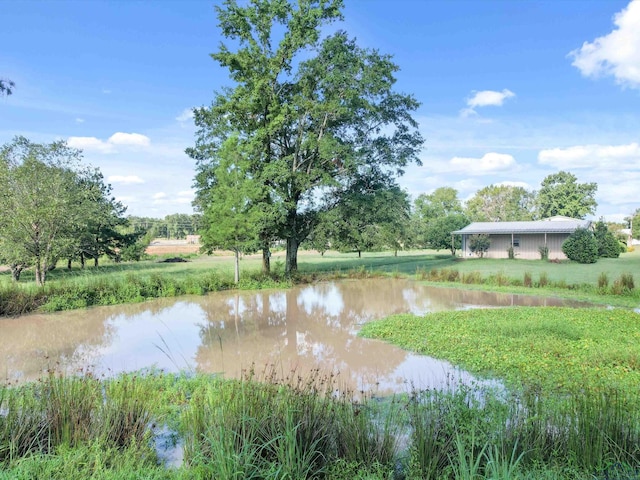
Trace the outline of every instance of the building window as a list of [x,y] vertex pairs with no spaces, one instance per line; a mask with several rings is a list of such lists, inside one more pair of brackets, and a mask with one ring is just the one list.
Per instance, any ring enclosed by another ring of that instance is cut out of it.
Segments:
[[520,237],[515,235],[511,238],[513,238],[513,247],[520,247]]

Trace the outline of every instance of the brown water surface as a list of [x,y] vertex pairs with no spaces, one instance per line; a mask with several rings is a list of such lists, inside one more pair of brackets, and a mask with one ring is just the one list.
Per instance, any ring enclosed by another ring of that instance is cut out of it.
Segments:
[[408,391],[411,384],[419,388],[436,388],[472,380],[471,376],[443,361],[410,353],[383,342],[357,338],[360,324],[392,314],[407,312],[419,314],[444,310],[520,305],[541,306],[576,306],[580,304],[558,299],[424,286],[403,279],[373,279],[322,283],[280,291],[222,292],[200,297],[182,297],[178,299],[161,299],[139,304],[103,307],[52,314],[42,314],[0,319],[0,378],[16,381],[37,379],[48,368],[71,372],[87,369],[108,375],[155,366],[168,371],[184,370],[215,373],[235,378],[254,363],[257,372],[272,366],[285,375],[293,369],[303,374],[314,368],[327,372],[338,372],[343,383],[358,390],[376,389],[381,393]]

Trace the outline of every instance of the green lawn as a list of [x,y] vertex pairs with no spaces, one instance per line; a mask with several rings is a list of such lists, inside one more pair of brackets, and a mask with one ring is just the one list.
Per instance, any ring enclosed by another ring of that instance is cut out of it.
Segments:
[[[606,273],[612,282],[623,273],[640,274],[640,249],[634,252],[624,253],[618,258],[601,258],[594,264],[580,264],[573,262],[554,263],[538,260],[478,259],[478,258],[461,260],[455,263],[455,268],[462,272],[479,271],[483,276],[502,271],[507,277],[522,278],[525,272],[529,272],[536,276],[545,271],[551,281],[564,281],[568,284],[576,284],[587,283],[593,285],[597,285],[598,278],[601,273]],[[640,282],[640,277],[635,279]]]

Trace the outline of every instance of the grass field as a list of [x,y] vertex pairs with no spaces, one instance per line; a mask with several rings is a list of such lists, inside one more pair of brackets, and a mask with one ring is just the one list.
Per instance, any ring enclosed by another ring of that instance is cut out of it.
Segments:
[[[31,271],[25,271],[17,284],[11,283],[9,271],[0,272],[0,315],[13,315],[25,313],[39,308],[50,311],[141,301],[149,298],[175,296],[185,294],[203,294],[212,291],[236,288],[248,289],[286,287],[292,283],[284,277],[284,252],[275,252],[272,258],[272,275],[268,278],[261,275],[261,257],[257,255],[243,257],[241,264],[241,283],[237,288],[233,283],[233,258],[228,256],[183,255],[189,261],[182,263],[161,263],[162,258],[175,256],[170,254],[135,263],[113,263],[106,261],[98,267],[88,266],[82,270],[75,264],[71,270],[59,267],[49,273],[48,280],[44,288],[36,288]],[[619,259],[601,259],[595,264],[583,265],[570,262],[556,263],[535,260],[459,259],[442,252],[426,251],[404,251],[395,256],[390,252],[364,253],[360,259],[356,254],[329,252],[322,256],[316,252],[302,252],[299,256],[299,272],[292,282],[307,282],[333,278],[360,277],[376,274],[407,276],[419,274],[417,278],[424,279],[425,273],[437,269],[446,269],[482,277],[498,276],[515,280],[511,282],[489,281],[471,288],[562,296],[636,308],[640,302],[637,289],[630,295],[609,295],[602,289],[595,288],[604,274],[612,285],[622,274],[633,274],[640,271],[640,251],[623,254]],[[525,273],[536,279],[545,277],[547,285],[541,289],[522,289]]]

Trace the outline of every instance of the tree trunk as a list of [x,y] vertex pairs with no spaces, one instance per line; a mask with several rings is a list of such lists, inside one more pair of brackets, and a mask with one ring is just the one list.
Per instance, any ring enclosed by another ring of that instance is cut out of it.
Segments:
[[69,258],[67,264],[67,269],[70,270],[72,269],[72,260],[73,259]]
[[235,259],[234,278],[234,283],[237,284],[239,283],[239,277],[240,273],[239,268],[239,251],[235,249]]
[[358,258],[361,258],[361,250],[358,250]]
[[100,257],[96,256],[94,258],[94,267],[98,267],[99,265],[99,258]]
[[46,280],[46,264],[45,266],[41,265],[39,259],[36,263],[35,268],[35,276],[36,284],[39,286],[44,286],[44,284]]
[[10,267],[11,271],[12,281],[17,282],[19,281],[21,273],[24,267],[22,265],[16,264],[12,264]]
[[394,257],[397,257],[398,255],[398,251],[397,247],[394,251]]
[[85,267],[85,261],[84,252],[83,254],[81,251],[80,256],[81,269],[84,269]]
[[267,246],[262,249],[262,270],[263,274],[268,275],[270,274],[270,261],[271,253],[269,247]]
[[296,237],[290,236],[287,240],[286,259],[285,274],[290,277],[292,273],[297,271],[298,267],[297,264],[297,260],[298,242]]

